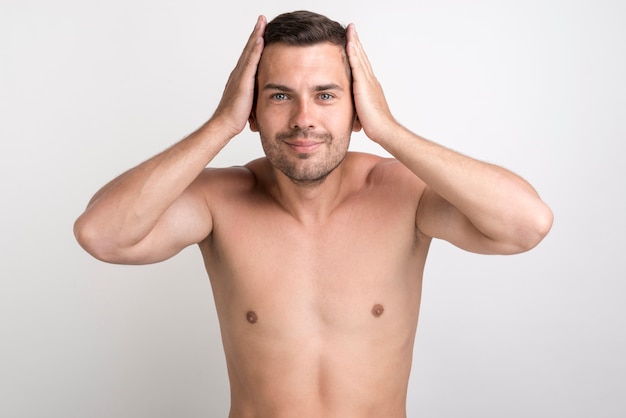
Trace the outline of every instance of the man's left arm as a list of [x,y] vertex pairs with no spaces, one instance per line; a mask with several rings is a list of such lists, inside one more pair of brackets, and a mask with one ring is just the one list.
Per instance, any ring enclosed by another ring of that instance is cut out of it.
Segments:
[[348,40],[347,51],[352,70],[355,105],[359,120],[367,136],[382,146],[426,184],[416,212],[416,226],[423,233],[429,236],[444,239],[464,249],[478,253],[509,254],[526,251],[537,245],[549,231],[553,219],[552,212],[529,183],[513,173],[501,167],[475,160],[420,137],[397,123],[391,114],[382,89],[376,78],[353,25],[349,25],[347,30]]

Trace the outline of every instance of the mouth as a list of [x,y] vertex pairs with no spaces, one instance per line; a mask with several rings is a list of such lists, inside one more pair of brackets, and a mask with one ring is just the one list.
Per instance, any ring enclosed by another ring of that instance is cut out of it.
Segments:
[[314,151],[322,145],[323,143],[309,140],[299,140],[293,141],[285,142],[291,149],[298,153],[302,154],[309,153]]
[[292,150],[296,153],[302,155],[302,156],[307,155],[317,150],[322,144],[331,142],[332,138],[328,133],[322,132],[316,132],[306,129],[297,129],[297,128],[290,131],[280,133],[276,135],[276,139],[283,142]]

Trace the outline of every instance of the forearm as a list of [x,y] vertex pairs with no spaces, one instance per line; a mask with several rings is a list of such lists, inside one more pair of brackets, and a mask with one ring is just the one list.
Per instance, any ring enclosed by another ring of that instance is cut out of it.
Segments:
[[552,215],[548,207],[542,202],[534,188],[519,176],[501,167],[475,160],[420,137],[397,124],[388,129],[386,136],[378,141],[383,147],[412,171],[435,192],[465,215],[478,231],[495,242],[514,242],[522,248],[533,246],[534,236],[543,236],[551,223]]

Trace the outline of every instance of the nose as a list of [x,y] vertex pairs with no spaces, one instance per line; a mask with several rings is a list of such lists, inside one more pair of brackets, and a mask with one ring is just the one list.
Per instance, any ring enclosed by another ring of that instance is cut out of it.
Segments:
[[305,100],[298,100],[295,104],[290,123],[292,129],[299,129],[304,130],[311,129],[315,128],[315,113],[314,108],[311,103]]

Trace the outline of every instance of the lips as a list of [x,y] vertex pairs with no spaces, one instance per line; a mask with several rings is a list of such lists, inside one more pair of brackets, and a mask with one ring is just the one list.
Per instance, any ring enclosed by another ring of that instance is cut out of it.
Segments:
[[314,151],[323,143],[309,140],[298,140],[296,141],[290,141],[286,143],[290,148],[299,153],[308,153]]
[[311,153],[317,150],[323,144],[332,142],[332,137],[326,132],[316,132],[310,129],[299,129],[297,128],[290,131],[281,132],[276,135],[276,140],[281,141],[296,153],[303,155]]

